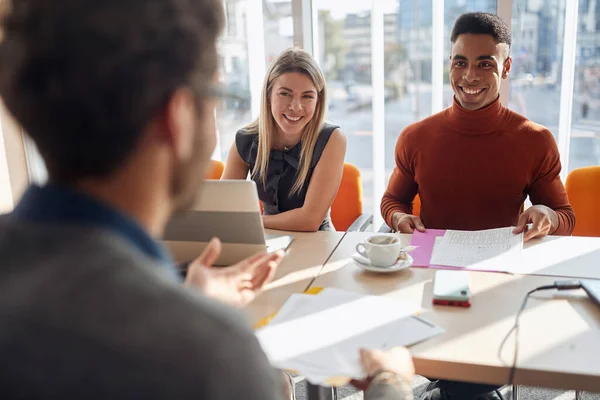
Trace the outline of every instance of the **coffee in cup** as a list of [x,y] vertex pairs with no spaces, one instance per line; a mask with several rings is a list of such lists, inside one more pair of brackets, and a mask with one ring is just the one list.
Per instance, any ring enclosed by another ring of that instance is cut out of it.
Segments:
[[356,251],[362,256],[368,259],[371,265],[379,267],[389,267],[395,264],[397,261],[403,246],[399,239],[392,235],[375,235],[370,237],[364,242],[357,244]]

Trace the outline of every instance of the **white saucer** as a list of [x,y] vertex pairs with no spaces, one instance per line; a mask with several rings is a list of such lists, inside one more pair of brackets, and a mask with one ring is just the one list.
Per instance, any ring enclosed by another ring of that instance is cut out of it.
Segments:
[[364,257],[357,253],[356,253],[351,256],[355,264],[362,269],[368,271],[380,273],[389,273],[399,271],[405,269],[409,267],[413,264],[413,258],[408,254],[406,255],[406,259],[399,260],[391,266],[387,267],[381,267],[372,265],[368,259]]

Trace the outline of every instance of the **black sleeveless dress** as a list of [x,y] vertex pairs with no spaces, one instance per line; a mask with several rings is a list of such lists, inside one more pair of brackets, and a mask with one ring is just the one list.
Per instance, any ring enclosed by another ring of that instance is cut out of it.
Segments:
[[[302,142],[287,150],[271,150],[266,177],[266,183],[264,186],[258,177],[252,179],[256,182],[259,198],[263,204],[265,215],[274,215],[302,207],[304,203],[308,186],[314,170],[332,133],[338,126],[325,123],[322,128],[316,142],[311,165],[307,177],[307,181],[297,193],[291,195],[291,190],[294,184],[299,168],[299,164]],[[255,167],[258,148],[258,134],[248,134],[243,129],[236,132],[236,147],[241,157],[250,167],[252,173]],[[335,230],[328,212],[319,229],[324,231]]]

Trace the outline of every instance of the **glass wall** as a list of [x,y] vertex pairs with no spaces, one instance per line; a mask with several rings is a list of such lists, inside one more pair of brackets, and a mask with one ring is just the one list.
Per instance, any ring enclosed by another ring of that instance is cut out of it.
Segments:
[[[374,182],[387,182],[394,166],[394,148],[398,135],[409,124],[429,116],[432,111],[432,90],[443,90],[443,107],[450,106],[453,94],[448,81],[451,30],[458,15],[469,11],[504,12],[507,6],[512,8],[511,24],[513,35],[512,51],[513,65],[508,84],[508,107],[547,127],[558,137],[561,96],[573,95],[570,129],[564,133],[569,140],[562,141],[559,150],[568,154],[568,172],[579,167],[600,164],[600,0],[578,0],[577,21],[567,21],[566,6],[572,6],[571,0],[517,0],[499,2],[495,0],[445,0],[443,14],[443,37],[433,37],[434,0],[377,0],[383,11],[385,109],[376,111],[385,118],[384,149],[374,149],[384,156],[385,176],[373,177],[373,156],[373,94],[371,64],[371,23],[372,1],[312,0],[313,10],[302,10],[312,13],[314,26],[309,34],[316,35],[316,57],[326,77],[329,93],[328,120],[341,126],[347,137],[347,161],[358,166],[362,173],[364,194],[364,212],[376,212],[380,199],[374,197]],[[237,99],[225,99],[216,112],[220,148],[216,157],[225,160],[236,131],[257,116],[256,102],[266,67],[283,50],[294,45],[294,23],[302,20],[292,12],[305,3],[301,0],[223,0],[226,25],[219,42],[221,83],[237,94]],[[574,87],[567,93],[561,93],[565,28],[575,23],[577,27],[576,53],[574,71]],[[432,88],[432,53],[437,40],[443,40],[444,73],[442,88]],[[32,170],[32,165],[42,165],[33,145],[26,143],[30,178],[41,175]]]
[[314,0],[313,5],[316,9],[318,21],[318,62],[326,78],[329,97],[327,119],[332,123],[340,126],[347,138],[347,146],[346,161],[355,165],[360,169],[363,181],[364,210],[371,210],[373,202],[372,146],[372,93],[371,70],[371,1],[347,2],[324,0]]
[[267,68],[273,59],[284,50],[293,46],[293,28],[292,5],[291,0],[263,0],[263,16],[266,66]]
[[575,77],[569,161],[569,171],[581,167],[600,164],[600,1],[590,0],[579,0],[578,26],[576,52]]
[[220,149],[220,153],[216,156],[225,160],[230,146],[234,139],[236,130],[251,120],[250,107],[251,103],[248,61],[248,53],[246,37],[246,1],[226,0],[224,4],[226,24],[222,36],[219,41],[219,51],[221,63],[220,74],[221,83],[229,90],[237,94],[238,98],[224,99],[216,111]]
[[402,130],[410,124],[422,119],[431,114],[432,69],[431,65],[432,55],[432,2],[428,0],[400,0],[395,11],[384,16],[386,45],[384,62],[386,95],[385,108],[385,144],[386,186],[395,165],[394,149],[397,139]]
[[[248,7],[257,6],[248,0],[224,0],[226,23],[223,34],[219,41],[219,50],[221,61],[220,76],[221,82],[231,92],[235,93],[238,98],[224,100],[217,111],[217,124],[220,148],[220,156],[222,160],[226,160],[229,149],[233,142],[237,130],[250,122],[255,116],[251,112],[251,91],[248,54],[249,44],[247,38],[249,29],[256,29],[254,21],[248,21],[247,15]],[[264,0],[262,4],[263,8],[263,22],[265,63],[266,67],[283,50],[293,45],[292,7],[291,0],[283,1]]]
[[511,52],[513,60],[512,69],[510,75],[510,95],[509,108],[546,127],[558,138],[559,111],[560,105],[563,39],[565,27],[565,0],[550,0],[542,1],[514,0],[513,5],[513,13],[512,24],[513,42]]

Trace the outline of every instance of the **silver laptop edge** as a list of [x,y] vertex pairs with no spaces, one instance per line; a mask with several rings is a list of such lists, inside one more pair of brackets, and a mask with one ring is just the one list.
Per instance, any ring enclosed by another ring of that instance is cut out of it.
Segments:
[[272,234],[265,235],[256,187],[254,181],[234,180],[224,180],[220,181],[205,181],[202,186],[197,200],[191,209],[177,214],[168,223],[162,239],[178,261],[200,252],[213,237],[217,237],[221,240],[223,247],[222,255],[215,265],[228,265],[239,261],[248,256],[257,252],[266,250],[270,252],[287,249],[293,240],[293,236]]

